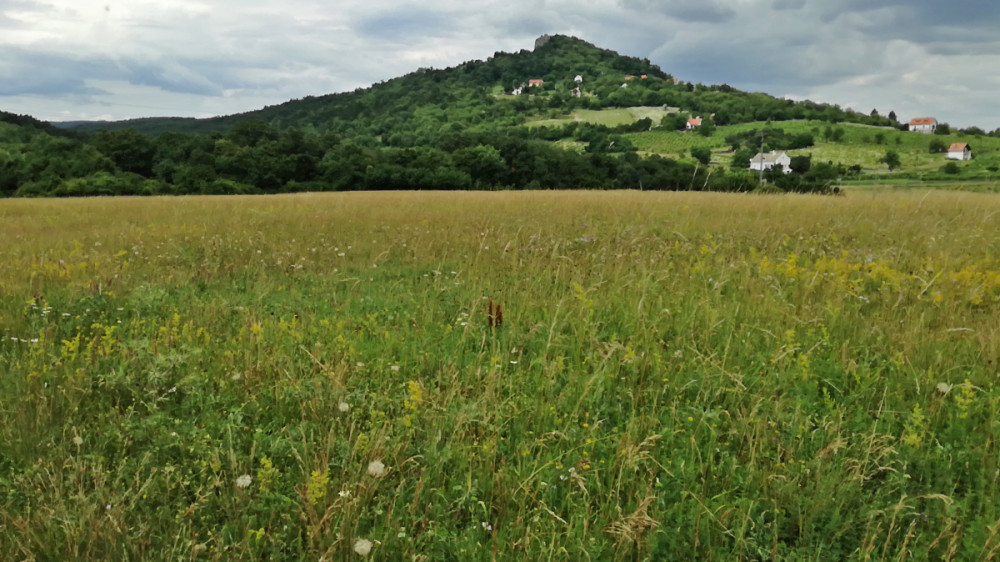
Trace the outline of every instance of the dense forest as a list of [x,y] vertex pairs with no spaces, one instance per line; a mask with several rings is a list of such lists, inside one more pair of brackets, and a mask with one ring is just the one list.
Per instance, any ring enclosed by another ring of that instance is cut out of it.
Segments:
[[[895,115],[861,114],[829,105],[778,99],[764,94],[742,92],[728,86],[706,86],[678,81],[645,59],[622,56],[574,38],[558,36],[532,51],[497,53],[486,61],[471,61],[446,70],[427,69],[352,92],[295,100],[249,113],[211,119],[156,118],[112,123],[85,123],[62,129],[26,116],[0,114],[0,196],[268,193],[302,191],[401,189],[511,189],[574,188],[749,191],[757,187],[758,176],[739,164],[751,149],[745,139],[732,139],[736,166],[711,168],[701,154],[693,161],[639,155],[622,134],[659,128],[682,129],[689,115],[706,115],[699,133],[708,135],[718,124],[805,119],[896,127]],[[673,108],[658,124],[646,118],[620,127],[575,122],[559,127],[527,127],[528,121],[568,114],[573,111],[639,106]],[[807,165],[800,177],[771,182],[784,190],[823,191],[830,181],[806,175]],[[772,138],[768,146],[808,146],[802,138]],[[527,88],[529,79],[543,82]]]

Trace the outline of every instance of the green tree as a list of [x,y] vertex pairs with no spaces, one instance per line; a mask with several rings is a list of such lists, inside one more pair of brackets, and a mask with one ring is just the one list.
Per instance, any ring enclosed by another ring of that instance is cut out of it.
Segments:
[[892,150],[886,152],[884,156],[879,160],[884,163],[885,163],[890,171],[900,168],[901,163],[899,155],[894,151],[890,151]]
[[711,118],[705,118],[697,129],[698,134],[704,137],[711,137],[714,133],[716,129],[716,126],[714,122]]
[[692,147],[690,152],[692,156],[699,162],[704,165],[709,165],[711,158],[711,152],[710,148],[701,146],[702,147]]
[[805,174],[810,171],[811,163],[811,157],[798,155],[800,156],[792,156],[789,166],[792,171],[799,174]]
[[735,151],[730,166],[733,169],[748,169],[750,165],[750,159],[758,153],[754,148],[745,148]]
[[134,173],[147,177],[152,177],[156,147],[149,137],[132,129],[127,129],[119,131],[101,131],[90,143],[103,154],[109,157],[122,171]]

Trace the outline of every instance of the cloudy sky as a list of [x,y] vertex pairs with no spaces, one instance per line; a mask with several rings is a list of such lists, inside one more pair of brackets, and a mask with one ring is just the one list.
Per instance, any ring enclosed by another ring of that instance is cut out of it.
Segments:
[[110,119],[171,115],[202,117],[246,111],[300,97],[350,90],[428,66],[442,68],[502,51],[529,50],[538,34],[569,34],[628,55],[646,57],[680,79],[708,84],[727,83],[738,88],[792,98],[834,103],[866,112],[895,110],[901,120],[931,115],[960,128],[975,125],[990,130],[1000,127],[1000,32],[1000,2],[992,0],[425,0],[421,2],[283,0],[0,0],[0,110],[30,114],[45,120]]

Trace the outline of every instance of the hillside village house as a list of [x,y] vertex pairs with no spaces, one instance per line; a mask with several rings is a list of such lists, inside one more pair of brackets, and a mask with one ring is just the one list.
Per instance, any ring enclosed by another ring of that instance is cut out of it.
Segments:
[[694,118],[688,119],[686,126],[686,130],[690,131],[693,130],[701,125],[703,121],[701,117],[696,117]]
[[574,79],[575,82],[578,83],[578,84],[583,82],[583,78],[582,75],[576,75],[576,77]]
[[936,119],[932,117],[927,118],[916,118],[911,120],[909,124],[909,130],[912,132],[918,132],[926,134],[933,134],[936,130],[938,123]]
[[544,84],[544,80],[540,79],[529,79],[528,84],[529,87],[538,87],[543,85]]
[[971,147],[965,143],[954,143],[948,148],[947,158],[950,160],[957,160],[961,161],[972,160],[972,156]]
[[757,153],[750,161],[750,169],[760,171],[771,169],[775,166],[781,166],[782,172],[786,174],[791,171],[790,165],[791,159],[785,151],[779,152],[772,151],[769,153]]

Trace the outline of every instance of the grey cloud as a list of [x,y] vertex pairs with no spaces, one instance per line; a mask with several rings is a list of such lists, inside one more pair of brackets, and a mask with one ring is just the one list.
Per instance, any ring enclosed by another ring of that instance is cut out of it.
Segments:
[[639,12],[648,13],[652,12],[661,14],[673,19],[688,22],[701,22],[720,23],[732,20],[736,15],[736,11],[722,4],[717,0],[675,0],[664,2],[653,0],[623,0],[622,5],[627,9]]
[[779,11],[788,10],[799,10],[805,6],[805,0],[774,0],[774,9]]
[[52,55],[33,53],[7,47],[7,53],[10,57],[5,67],[0,67],[0,95],[22,95],[26,94],[59,96],[78,95],[90,95],[102,93],[101,90],[88,86],[86,82],[88,78],[98,78],[110,76],[113,72],[113,66],[108,61],[71,59]]
[[364,17],[358,20],[355,28],[358,33],[365,36],[399,42],[424,37],[438,37],[443,33],[453,30],[454,26],[453,21],[448,16],[434,11],[418,8],[406,8],[395,11],[390,14]]

